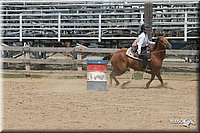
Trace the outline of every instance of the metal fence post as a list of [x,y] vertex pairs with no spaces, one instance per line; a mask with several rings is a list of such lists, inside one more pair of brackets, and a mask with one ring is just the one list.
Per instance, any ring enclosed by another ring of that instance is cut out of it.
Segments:
[[61,26],[61,13],[59,11],[58,18],[58,42],[60,42],[60,38]]
[[98,38],[98,42],[101,42],[101,14],[99,14],[99,31]]
[[142,25],[144,22],[144,17],[143,16],[144,14],[141,10],[140,12],[140,16],[141,14],[140,19],[140,24]]
[[20,35],[20,43],[22,40],[22,15],[21,13],[19,17],[20,21],[20,33],[19,31]]
[[185,17],[184,30],[184,41],[187,41],[187,10],[185,13]]

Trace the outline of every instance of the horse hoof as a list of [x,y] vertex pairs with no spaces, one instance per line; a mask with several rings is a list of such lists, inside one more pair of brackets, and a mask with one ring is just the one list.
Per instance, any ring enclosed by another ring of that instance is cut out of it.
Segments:
[[147,86],[143,89],[149,89],[149,87]]
[[125,82],[120,86],[123,88],[132,81],[127,81]]
[[115,84],[116,87],[120,86],[118,85],[120,84]]
[[164,84],[162,84],[158,86],[158,88],[162,88],[165,87]]

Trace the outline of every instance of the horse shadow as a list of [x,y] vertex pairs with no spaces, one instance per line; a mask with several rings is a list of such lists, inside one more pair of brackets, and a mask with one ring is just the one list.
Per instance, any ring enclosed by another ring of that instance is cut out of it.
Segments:
[[164,83],[163,85],[157,85],[148,87],[150,88],[145,88],[145,85],[144,87],[138,86],[127,86],[129,85],[131,81],[127,81],[123,83],[122,84],[119,88],[122,89],[163,89],[161,88],[168,89],[173,89],[173,88],[168,86],[168,83]]

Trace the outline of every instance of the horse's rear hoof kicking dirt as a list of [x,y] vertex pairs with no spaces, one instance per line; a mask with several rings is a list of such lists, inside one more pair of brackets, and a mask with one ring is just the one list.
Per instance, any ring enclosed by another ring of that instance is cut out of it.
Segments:
[[[116,76],[119,76],[125,73],[129,67],[135,70],[136,71],[142,71],[142,62],[138,60],[130,58],[131,57],[126,56],[126,53],[127,49],[125,48],[123,48],[112,54],[107,55],[102,59],[105,60],[111,60],[112,67],[112,71],[110,74],[110,84],[112,84],[112,79],[114,79],[116,83],[116,85],[118,85],[120,84],[118,80],[117,81]],[[153,49],[151,49],[151,59],[149,63],[150,68],[151,72],[151,76],[150,80],[146,83],[146,87],[144,88],[149,88],[150,84],[154,79],[156,75],[157,77],[161,83],[161,86],[163,86],[163,82],[160,71],[162,67],[162,63],[164,58],[165,58],[166,52],[165,50],[169,47],[171,47],[171,45],[164,35],[159,35],[157,39],[156,43]]]

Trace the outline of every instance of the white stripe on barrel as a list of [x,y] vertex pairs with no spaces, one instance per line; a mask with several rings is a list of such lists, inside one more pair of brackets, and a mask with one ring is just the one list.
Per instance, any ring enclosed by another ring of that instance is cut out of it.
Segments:
[[87,90],[95,90],[102,91],[106,90],[107,86],[107,81],[106,72],[108,61],[106,60],[88,60],[87,63]]

